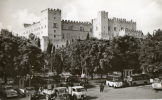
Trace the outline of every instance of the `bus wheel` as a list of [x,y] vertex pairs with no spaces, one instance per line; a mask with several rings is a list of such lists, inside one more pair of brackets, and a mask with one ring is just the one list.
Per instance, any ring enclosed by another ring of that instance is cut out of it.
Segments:
[[133,86],[136,86],[138,84],[134,83],[133,82]]

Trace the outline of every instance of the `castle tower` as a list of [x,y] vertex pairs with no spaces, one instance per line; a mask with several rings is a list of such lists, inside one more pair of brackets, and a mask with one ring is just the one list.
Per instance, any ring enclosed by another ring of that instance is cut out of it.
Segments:
[[109,39],[108,28],[108,12],[102,11],[101,10],[98,14],[96,19],[92,20],[93,28],[93,36],[99,39],[104,39],[108,40]]
[[[47,44],[49,40],[54,46],[55,44],[54,45],[55,41],[58,41],[62,39],[61,19],[61,10],[57,9],[48,9],[50,8],[46,9],[42,11],[41,12],[41,19],[42,33],[41,32],[42,38],[42,42],[43,40],[42,45],[43,46],[42,49],[45,50],[46,50],[48,44]],[[48,38],[48,39],[46,38],[47,36]]]

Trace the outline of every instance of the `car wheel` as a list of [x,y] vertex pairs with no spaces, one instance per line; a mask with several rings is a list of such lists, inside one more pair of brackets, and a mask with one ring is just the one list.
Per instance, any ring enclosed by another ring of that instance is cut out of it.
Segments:
[[133,86],[136,86],[138,84],[134,83],[133,82]]
[[73,99],[73,100],[77,100],[77,98],[74,94]]
[[144,82],[144,84],[149,84],[146,82]]

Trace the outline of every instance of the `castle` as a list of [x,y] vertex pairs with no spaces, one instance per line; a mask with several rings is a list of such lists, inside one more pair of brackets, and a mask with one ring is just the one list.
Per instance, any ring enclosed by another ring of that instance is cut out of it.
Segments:
[[143,38],[143,34],[142,31],[137,31],[136,28],[136,22],[130,21],[126,21],[126,19],[112,18],[113,19],[108,18],[108,12],[102,11],[99,12],[96,19],[92,19],[92,22],[83,22],[66,20],[62,20],[61,17],[61,10],[57,9],[48,9],[50,8],[41,11],[41,13],[40,22],[33,22],[33,24],[24,24],[24,31],[23,35],[27,37],[31,33],[40,38],[41,47],[42,51],[46,51],[48,43],[52,43],[55,48],[58,48],[66,46],[66,43],[69,43],[77,39],[84,40],[88,37],[86,36],[89,35],[89,37],[95,37],[99,39],[103,39],[110,40],[114,37],[120,36],[120,34],[128,35],[133,36],[137,38]]

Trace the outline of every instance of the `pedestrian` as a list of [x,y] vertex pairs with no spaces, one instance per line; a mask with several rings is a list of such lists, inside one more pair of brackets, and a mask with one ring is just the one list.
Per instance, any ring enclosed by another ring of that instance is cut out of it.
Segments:
[[54,93],[51,94],[51,99],[49,100],[55,100],[57,96],[57,92],[59,92],[55,90]]
[[102,93],[104,90],[104,84],[102,82]]
[[103,92],[104,90],[104,84],[102,82],[100,85],[100,92]]
[[87,86],[85,82],[83,85],[83,86],[87,92]]
[[100,92],[102,92],[102,82],[100,85]]

